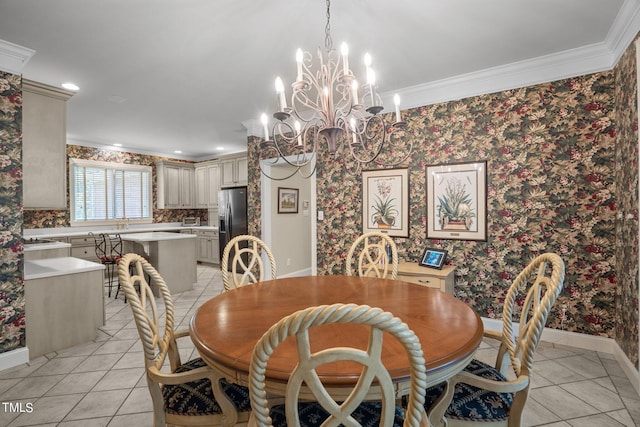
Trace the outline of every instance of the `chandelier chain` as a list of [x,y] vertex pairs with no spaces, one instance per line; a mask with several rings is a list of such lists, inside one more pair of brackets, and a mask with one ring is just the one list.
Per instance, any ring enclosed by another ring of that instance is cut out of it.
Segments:
[[328,51],[332,49],[332,41],[330,31],[330,0],[326,0],[326,15],[327,21],[325,29],[325,47]]

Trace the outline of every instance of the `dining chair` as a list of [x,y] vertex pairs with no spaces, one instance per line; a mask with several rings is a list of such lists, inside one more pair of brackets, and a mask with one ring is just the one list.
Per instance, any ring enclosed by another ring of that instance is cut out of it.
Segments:
[[[249,386],[252,411],[250,426],[254,422],[260,426],[295,426],[314,427],[322,425],[343,425],[349,427],[365,425],[386,426],[431,426],[423,407],[426,382],[426,368],[420,341],[407,325],[391,313],[364,305],[338,303],[306,308],[285,317],[272,326],[255,345],[250,365]],[[268,369],[268,360],[278,346],[290,336],[295,336],[298,352],[298,363],[287,381],[284,404],[269,406],[270,401],[266,391],[265,376]],[[410,392],[406,413],[396,406],[394,388],[390,375],[381,361],[383,333],[388,333],[403,345],[409,360],[410,376]],[[318,326],[337,323],[350,323],[368,325],[369,344],[366,350],[348,347],[340,347],[315,349],[316,345],[311,343],[309,329]],[[323,384],[316,369],[325,364],[354,362],[362,366],[362,372],[355,386],[342,402],[335,401]],[[374,382],[380,388],[382,401],[365,401]],[[315,402],[300,398],[303,382],[313,395]]]
[[[445,416],[449,427],[466,426],[476,423],[483,425],[517,427],[522,425],[523,412],[529,392],[534,356],[549,313],[563,287],[565,268],[563,260],[555,253],[546,253],[536,257],[517,277],[511,285],[505,299],[502,317],[503,323],[502,332],[485,331],[485,336],[501,342],[494,367],[475,359],[461,372],[452,378],[448,385],[443,383],[427,390],[425,407],[435,424]],[[507,379],[509,365],[515,379]],[[514,325],[514,317],[520,317],[519,324]],[[446,402],[450,402],[447,408]]]
[[261,257],[261,252],[265,253],[269,261],[271,274],[271,279],[276,279],[276,264],[274,256],[268,246],[260,239],[254,236],[248,235],[240,235],[231,239],[224,248],[221,263],[222,278],[225,292],[244,285],[256,283],[263,280],[265,276],[265,267]]
[[[356,250],[362,248],[357,257],[357,274],[361,276],[371,276],[385,279],[390,272],[392,279],[396,279],[398,274],[398,257],[397,248],[394,242],[386,233],[376,232],[368,232],[358,237],[351,246],[347,254],[345,275],[355,275],[353,267]],[[390,250],[391,260],[387,251]]]
[[[124,255],[118,266],[118,273],[121,287],[129,301],[143,348],[146,378],[153,405],[153,419],[155,427],[168,425],[212,425],[232,426],[238,423],[246,423],[250,413],[249,393],[247,388],[228,382],[206,365],[202,358],[195,358],[185,363],[181,362],[177,341],[178,338],[190,336],[188,330],[180,331],[174,330],[175,315],[174,302],[167,284],[151,264],[139,254],[130,253]],[[145,279],[145,273],[151,277],[164,306],[164,316],[162,317],[151,289]],[[139,296],[133,284],[139,284]],[[169,364],[165,367],[165,362],[168,357]]]

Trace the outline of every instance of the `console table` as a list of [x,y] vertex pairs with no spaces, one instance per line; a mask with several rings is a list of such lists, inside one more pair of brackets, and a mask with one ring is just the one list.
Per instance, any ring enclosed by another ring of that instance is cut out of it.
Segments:
[[398,275],[397,280],[404,281],[438,289],[451,295],[454,295],[455,266],[449,265],[443,266],[441,270],[421,266],[414,262],[404,262],[399,262],[398,269]]

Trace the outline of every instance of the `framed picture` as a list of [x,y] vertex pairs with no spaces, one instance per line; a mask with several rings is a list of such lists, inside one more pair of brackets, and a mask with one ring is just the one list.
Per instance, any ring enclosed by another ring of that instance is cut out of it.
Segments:
[[362,213],[363,233],[374,231],[381,231],[395,237],[409,237],[409,224],[408,169],[394,169],[372,170],[362,172],[363,197]]
[[298,213],[299,189],[287,188],[278,187],[278,213]]
[[446,239],[487,241],[486,227],[487,181],[486,161],[465,163],[434,165],[426,167],[427,230],[427,239]]
[[438,269],[442,269],[447,257],[447,251],[445,250],[430,248],[426,248],[423,253],[418,264],[422,266]]

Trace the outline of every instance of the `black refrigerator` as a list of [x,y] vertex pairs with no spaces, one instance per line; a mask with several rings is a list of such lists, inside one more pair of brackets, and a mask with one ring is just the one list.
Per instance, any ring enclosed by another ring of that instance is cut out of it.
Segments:
[[[222,260],[223,251],[229,241],[233,238],[239,235],[247,234],[248,230],[247,222],[247,186],[235,187],[221,189],[218,194],[219,228],[219,238],[220,260]],[[230,254],[229,259],[233,259],[234,253],[233,250]],[[231,267],[231,263],[229,263],[229,270]]]

